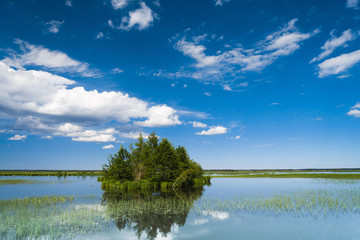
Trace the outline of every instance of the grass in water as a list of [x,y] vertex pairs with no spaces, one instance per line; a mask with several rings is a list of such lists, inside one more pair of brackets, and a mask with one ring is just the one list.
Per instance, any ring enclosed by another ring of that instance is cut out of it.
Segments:
[[[298,217],[319,217],[336,216],[344,214],[360,214],[360,188],[357,184],[348,188],[320,189],[305,191],[299,191],[279,192],[271,194],[244,194],[228,198],[219,198],[215,197],[203,198],[201,189],[194,192],[171,192],[127,191],[105,192],[102,199],[102,203],[95,197],[76,199],[72,196],[51,196],[6,200],[0,200],[0,239],[72,239],[108,229],[115,226],[120,230],[131,227],[139,237],[144,231],[149,239],[155,239],[159,232],[165,234],[169,233],[174,223],[183,227],[189,213],[204,216],[209,216],[214,213],[225,212],[230,215],[245,214],[258,214],[270,216],[277,216],[286,215]],[[79,200],[87,202],[79,205]]]
[[245,174],[237,175],[239,174],[219,175],[215,175],[210,177],[217,178],[315,178],[334,179],[360,179],[360,174],[333,173],[280,173],[282,174],[274,173],[266,173],[260,174],[257,173],[253,174]]
[[298,217],[301,216],[322,217],[320,216],[338,215],[342,213],[360,214],[360,188],[351,188],[353,189],[329,190],[323,190],[325,189],[307,191],[293,192],[286,192],[278,193],[268,196],[261,195],[243,196],[238,196],[227,199],[212,198],[208,199],[203,199],[194,206],[193,211],[196,213],[200,213],[216,211],[224,211],[228,213],[252,213],[269,215],[273,216],[287,214],[293,215]]
[[103,228],[103,224],[107,224],[109,222],[101,210],[95,205],[78,205],[72,204],[74,200],[74,196],[46,196],[40,197],[6,200],[0,200],[0,239],[37,239],[41,238],[48,239],[70,239],[83,234],[90,233]]
[[37,181],[21,179],[0,179],[0,185],[7,185],[24,184],[31,184],[38,183]]

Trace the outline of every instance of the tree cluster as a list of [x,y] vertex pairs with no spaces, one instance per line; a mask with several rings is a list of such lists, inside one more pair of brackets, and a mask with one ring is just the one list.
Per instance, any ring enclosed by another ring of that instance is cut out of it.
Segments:
[[159,143],[159,140],[155,133],[151,133],[146,141],[141,134],[135,144],[129,146],[129,151],[125,148],[122,145],[117,153],[109,156],[108,163],[103,166],[103,176],[105,180],[124,181],[135,181],[146,180],[152,182],[173,182],[177,186],[181,187],[192,184],[196,178],[201,178],[203,171],[200,165],[191,159],[183,146],[179,146],[176,148],[164,137]]

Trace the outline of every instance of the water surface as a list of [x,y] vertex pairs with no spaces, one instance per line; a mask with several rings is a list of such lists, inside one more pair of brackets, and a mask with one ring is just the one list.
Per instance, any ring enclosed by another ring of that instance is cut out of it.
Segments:
[[[0,236],[4,239],[15,239],[19,237],[34,239],[46,238],[61,239],[360,239],[360,181],[356,180],[307,179],[219,178],[212,179],[212,185],[186,193],[178,192],[157,193],[149,192],[104,192],[95,177],[17,177],[0,177],[0,179],[23,179],[35,181],[31,184],[0,185],[0,214],[2,220],[0,224]],[[47,196],[57,196],[50,200]]]

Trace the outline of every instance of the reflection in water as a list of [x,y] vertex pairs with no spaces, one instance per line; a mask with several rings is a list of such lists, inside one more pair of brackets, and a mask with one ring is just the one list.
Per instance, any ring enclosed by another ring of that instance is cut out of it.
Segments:
[[200,198],[203,192],[203,188],[198,188],[183,192],[147,192],[143,191],[129,192],[118,191],[104,192],[102,202],[106,207],[107,214],[113,218],[118,229],[132,228],[140,240],[141,233],[145,232],[148,239],[155,239],[158,233],[160,233],[164,236],[171,232],[172,225],[184,226],[187,217],[195,201]]

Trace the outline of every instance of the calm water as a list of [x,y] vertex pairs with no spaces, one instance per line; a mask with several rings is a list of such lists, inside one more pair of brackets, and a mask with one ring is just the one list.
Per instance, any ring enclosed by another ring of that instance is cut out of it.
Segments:
[[[218,178],[212,179],[212,185],[197,190],[191,193],[157,193],[141,192],[133,193],[103,192],[95,177],[0,177],[0,179],[20,179],[37,180],[36,184],[0,185],[1,212],[0,235],[1,239],[14,239],[18,237],[38,239],[54,238],[63,239],[360,239],[360,181],[350,181],[311,179],[264,179]],[[70,200],[54,204],[32,205],[22,199],[15,203],[11,199],[30,197],[39,197],[41,202],[44,196],[75,196]]]

